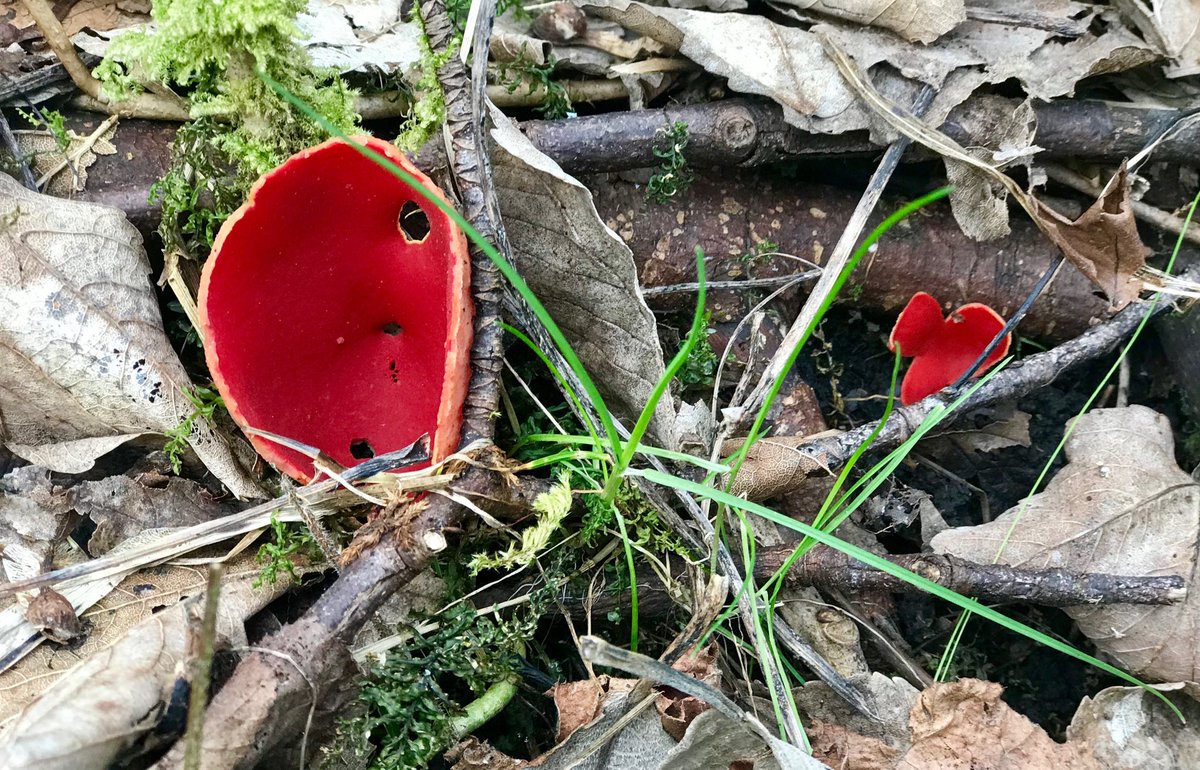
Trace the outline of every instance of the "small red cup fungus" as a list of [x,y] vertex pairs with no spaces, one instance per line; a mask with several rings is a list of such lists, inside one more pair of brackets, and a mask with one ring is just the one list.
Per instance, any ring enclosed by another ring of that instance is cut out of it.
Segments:
[[[472,316],[467,245],[463,233],[451,219],[418,192],[342,140],[332,140],[297,154],[255,183],[245,204],[224,223],[203,272],[199,295],[199,312],[209,369],[230,413],[239,425],[269,431],[317,447],[345,466],[405,446],[428,432],[434,462],[456,450],[469,377]],[[261,437],[249,437],[260,454],[282,472],[305,482],[314,475],[312,459]],[[438,189],[391,144],[362,136],[356,140],[405,169],[429,189]]]
[[[988,306],[978,303],[963,305],[944,319],[939,302],[928,293],[920,292],[913,296],[898,318],[890,336],[888,346],[893,352],[899,344],[902,355],[914,357],[901,384],[901,402],[905,405],[912,404],[954,383],[974,362],[1005,325],[1004,319]],[[975,373],[976,378],[1007,355],[1012,334],[1005,337]]]

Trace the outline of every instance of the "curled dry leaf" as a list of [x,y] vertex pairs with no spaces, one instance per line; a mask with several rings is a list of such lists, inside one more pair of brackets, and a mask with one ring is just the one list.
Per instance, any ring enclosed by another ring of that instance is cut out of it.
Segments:
[[1181,725],[1178,718],[1160,700],[1139,687],[1110,687],[1089,698],[1084,698],[1067,729],[1068,741],[1089,746],[1100,765],[1107,770],[1192,770],[1200,765],[1200,732],[1194,727],[1200,719],[1200,686],[1194,683],[1159,685],[1183,713],[1187,726]]
[[[188,654],[189,618],[200,610],[207,577],[203,567],[155,568],[130,576],[98,606],[84,615],[92,627],[82,647],[57,651],[44,647],[0,678],[0,720],[6,725],[0,736],[0,767],[11,770],[104,770],[125,749],[154,727],[170,700]],[[252,587],[260,569],[252,555],[244,555],[227,566],[218,607],[218,637],[236,644],[244,643],[243,621],[278,595],[286,585]]]
[[[618,418],[635,421],[665,370],[655,319],[642,297],[631,249],[598,216],[589,190],[539,151],[494,105],[492,109],[491,153],[496,193],[518,269],[563,331]],[[666,448],[675,448],[674,409],[669,398],[660,399],[649,433],[653,443]]]
[[[813,436],[785,436],[761,438],[749,449],[730,491],[734,494],[752,501],[766,500],[784,492],[799,488],[809,475],[828,472],[818,459],[800,450],[803,445],[825,434],[818,434]],[[733,455],[741,446],[742,440],[735,439],[725,442],[721,453],[726,457]]]
[[1003,688],[998,684],[972,679],[964,679],[956,682],[935,684],[920,694],[909,717],[913,744],[896,765],[896,770],[973,770],[978,767],[993,770],[1100,770],[1086,747],[1076,744],[1058,744],[1041,728],[1008,707],[1000,698]]
[[[140,236],[119,210],[59,199],[30,192],[8,176],[0,175],[0,438],[13,453],[59,472],[76,473],[90,469],[98,456],[141,434],[168,431],[187,417],[193,408],[183,391],[191,382],[165,335]],[[227,440],[203,419],[197,419],[188,442],[208,467],[239,497],[259,497],[262,493],[235,457]]]
[[930,43],[967,19],[963,0],[864,0],[860,2],[848,3],[835,0],[781,0],[782,4],[848,21],[857,24],[868,25],[890,30],[909,42]]
[[[1001,563],[1030,568],[1059,568],[1077,572],[1141,575],[1182,575],[1194,588],[1197,568],[1197,539],[1200,534],[1200,486],[1175,464],[1173,435],[1168,419],[1143,405],[1116,409],[1098,409],[1081,416],[1065,448],[1068,463],[1040,493],[987,524],[946,530],[931,540],[932,549],[978,562],[991,562],[999,552]],[[1200,591],[1190,590],[1184,603],[1158,606],[1138,605],[1080,606],[1066,610],[1098,648],[1136,675],[1158,681],[1193,681],[1200,677]]]
[[1080,216],[1073,221],[1033,197],[1041,228],[1074,266],[1103,291],[1110,301],[1110,310],[1119,310],[1139,296],[1143,283],[1140,275],[1149,251],[1140,238],[1131,206],[1131,194],[1126,165],[1122,164],[1116,175],[1110,180],[1097,200]]

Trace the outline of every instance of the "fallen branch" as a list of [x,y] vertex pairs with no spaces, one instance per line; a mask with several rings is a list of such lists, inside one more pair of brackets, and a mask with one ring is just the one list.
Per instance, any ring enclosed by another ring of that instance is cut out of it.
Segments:
[[[1160,605],[1180,603],[1187,595],[1184,579],[1179,576],[1122,576],[1094,573],[1074,573],[1059,569],[1022,569],[1000,564],[979,564],[952,556],[932,554],[885,556],[889,561],[963,595],[985,602],[1026,602],[1055,607],[1121,603]],[[818,546],[796,561],[787,574],[788,584],[851,592],[858,594],[879,591],[897,593],[921,593],[920,589],[895,577],[866,565],[834,549]],[[755,573],[765,580],[780,568],[793,551],[790,547],[759,548],[755,563]]]

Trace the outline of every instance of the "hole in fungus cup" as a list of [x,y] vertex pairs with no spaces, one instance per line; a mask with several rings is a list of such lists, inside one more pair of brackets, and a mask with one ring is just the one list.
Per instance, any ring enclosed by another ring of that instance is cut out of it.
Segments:
[[[1005,325],[1004,319],[988,306],[978,303],[965,304],[945,318],[937,300],[927,293],[919,292],[913,296],[898,318],[889,338],[888,348],[893,352],[899,344],[902,355],[914,357],[901,384],[901,403],[910,405],[954,383],[974,362]],[[977,378],[1006,356],[1012,339],[1009,333],[973,375]]]
[[[457,449],[470,372],[472,317],[468,250],[463,233],[443,211],[425,203],[420,193],[337,138],[299,153],[255,183],[245,204],[224,223],[203,272],[198,302],[207,363],[231,415],[240,426],[270,431],[316,447],[347,467],[370,457],[403,447],[429,432],[433,462]],[[250,436],[257,451],[281,472],[305,482],[313,477],[312,459],[266,439]],[[356,140],[405,169],[429,189],[438,188],[392,145],[362,136]]]

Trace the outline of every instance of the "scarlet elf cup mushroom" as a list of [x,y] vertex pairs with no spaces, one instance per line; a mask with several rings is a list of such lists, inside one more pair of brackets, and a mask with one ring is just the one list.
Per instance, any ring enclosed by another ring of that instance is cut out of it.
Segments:
[[[379,453],[401,448],[428,432],[434,462],[450,454],[457,446],[469,376],[473,313],[466,239],[456,223],[417,191],[339,138],[300,152],[255,183],[245,204],[224,223],[202,275],[198,304],[208,366],[232,417],[242,427],[269,431],[316,447],[349,467]],[[311,458],[258,436],[249,437],[259,453],[280,471],[305,482],[314,475]],[[372,137],[353,140],[398,165],[438,195],[437,187],[394,147]]]
[[[889,338],[888,348],[894,352],[898,344],[903,355],[914,357],[901,384],[901,402],[905,405],[912,404],[949,386],[967,371],[1005,325],[1004,319],[988,306],[978,303],[965,304],[945,318],[937,300],[927,293],[918,292],[911,299],[898,318]],[[984,361],[975,374],[979,376],[1007,355],[1011,338],[1009,333]]]

